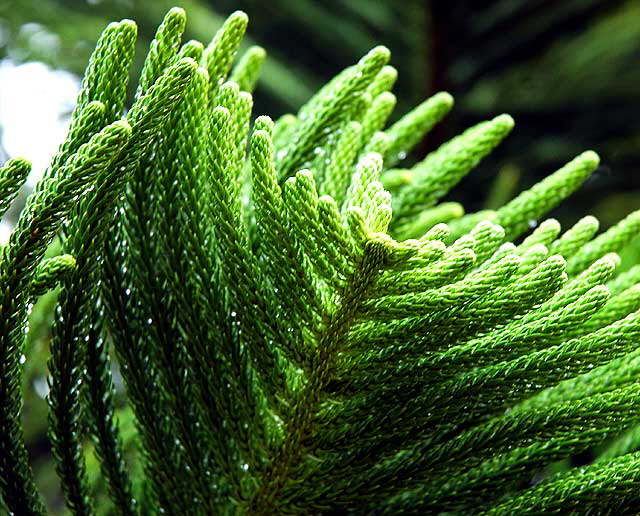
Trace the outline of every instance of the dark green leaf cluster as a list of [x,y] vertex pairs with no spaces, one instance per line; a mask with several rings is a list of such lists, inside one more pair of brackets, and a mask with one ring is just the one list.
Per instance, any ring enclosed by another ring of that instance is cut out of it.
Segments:
[[[396,99],[390,91],[396,76],[386,49],[379,46],[334,78],[294,115],[251,119],[252,95],[265,52],[253,47],[233,65],[248,20],[242,12],[233,14],[208,45],[181,41],[185,23],[183,10],[170,10],[149,49],[132,106],[125,111],[126,82],[135,44],[136,26],[128,20],[107,26],[89,63],[67,138],[31,197],[0,257],[0,487],[5,505],[14,514],[42,514],[45,510],[34,482],[22,436],[20,378],[27,317],[34,298],[60,285],[49,363],[49,436],[65,500],[72,515],[110,511],[96,506],[86,468],[87,439],[91,439],[116,514],[472,514],[622,513],[634,511],[640,479],[637,339],[640,334],[640,264],[618,275],[618,254],[640,231],[639,211],[597,237],[598,221],[588,216],[566,231],[544,215],[580,186],[599,164],[597,154],[588,151],[495,211],[465,214],[461,205],[438,201],[506,137],[514,123],[506,114],[476,125],[445,144],[410,169],[396,166],[452,106],[451,96],[440,92],[385,129]],[[111,365],[117,364],[136,423],[136,442],[143,468],[136,478],[125,458]],[[0,169],[0,210],[5,211],[28,172],[28,163],[16,158]],[[596,461],[583,468],[562,467],[562,460],[599,448]],[[56,236],[62,240],[58,256],[44,256]]]

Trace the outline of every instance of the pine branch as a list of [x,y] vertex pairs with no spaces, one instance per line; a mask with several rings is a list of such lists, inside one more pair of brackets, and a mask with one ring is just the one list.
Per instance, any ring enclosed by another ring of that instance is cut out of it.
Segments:
[[[397,75],[385,47],[377,47],[331,80],[294,115],[256,118],[251,129],[252,96],[266,52],[253,46],[233,65],[248,20],[244,12],[233,13],[206,47],[197,41],[181,42],[187,16],[177,7],[166,15],[150,47],[133,103],[125,114],[126,86],[137,31],[132,21],[109,24],[90,60],[68,135],[24,209],[0,259],[0,505],[15,514],[44,514],[45,507],[35,486],[21,427],[21,367],[27,315],[34,298],[60,285],[49,363],[49,434],[65,501],[73,515],[102,511],[92,499],[84,453],[85,430],[93,439],[103,484],[117,514],[534,514],[552,512],[633,513],[638,505],[638,375],[640,371],[640,268],[615,254],[629,246],[640,231],[638,211],[598,236],[598,221],[588,215],[567,230],[545,214],[579,187],[598,165],[599,157],[589,150],[501,207],[465,215],[461,204],[438,201],[500,143],[514,125],[507,114],[479,124],[438,148],[410,169],[392,169],[453,106],[449,94],[438,93],[385,129],[396,99],[391,90]],[[14,158],[0,170],[0,212],[6,210],[29,171],[28,162]],[[119,396],[110,373],[115,364],[122,375],[133,436],[121,435],[116,417]],[[130,472],[124,454],[131,440],[137,444],[141,465]],[[590,453],[595,459],[584,468],[572,468],[569,458]],[[60,232],[62,252],[48,248]]]
[[412,184],[399,191],[394,200],[394,219],[399,220],[410,217],[416,214],[423,208],[428,208],[434,205],[437,200],[444,195],[463,177],[507,135],[513,126],[513,120],[507,115],[501,115],[493,120],[479,124],[469,129],[461,135],[446,143],[414,167]]
[[[105,306],[116,351],[122,361],[131,365],[124,374],[129,396],[132,400],[150,462],[155,495],[161,499],[162,504],[170,510],[179,511],[188,506],[182,486],[183,480],[174,477],[175,466],[174,462],[182,453],[176,446],[163,418],[161,398],[155,393],[150,392],[146,385],[148,381],[157,382],[155,369],[151,367],[149,351],[139,325],[133,326],[129,313],[134,305],[131,297],[132,289],[129,277],[125,281],[127,265],[120,265],[123,241],[115,242],[106,242],[102,293],[105,300]],[[174,107],[178,105],[182,93],[192,78],[196,65],[190,58],[185,58],[173,65],[161,75],[147,92],[138,97],[128,116],[138,143],[124,163],[120,165],[132,182],[135,171],[140,169],[140,154],[136,155],[136,151],[152,144],[157,136],[157,131]],[[138,348],[146,349],[146,354],[139,354]],[[142,321],[149,320],[147,315]]]
[[43,295],[48,291],[52,290],[68,276],[74,269],[76,265],[76,261],[72,255],[65,254],[50,258],[46,258],[37,266],[31,286],[32,294],[34,297]]
[[[89,277],[84,250],[76,248],[78,259],[75,270],[70,279],[75,288],[63,288],[59,302],[58,319],[53,328],[53,338],[51,346],[51,357],[48,364],[50,376],[48,401],[51,409],[50,416],[49,436],[52,443],[53,453],[57,460],[57,472],[61,479],[67,505],[73,514],[92,514],[87,485],[85,468],[79,436],[80,391],[83,361],[83,351],[79,343],[82,332],[78,332],[76,317],[84,303],[82,298],[89,290],[85,282]],[[112,150],[119,152],[126,143],[131,133],[129,125],[124,122],[116,122],[98,134],[113,132],[120,140],[117,144],[109,146],[93,144],[101,152]],[[92,236],[83,232],[77,235],[81,238]],[[93,240],[85,239],[85,245],[90,245]],[[96,182],[100,184],[103,178],[98,178]],[[91,146],[93,139],[86,145]],[[111,159],[117,159],[117,155]]]
[[262,47],[256,46],[252,46],[246,50],[238,62],[233,69],[230,75],[230,80],[238,85],[241,91],[252,93],[255,88],[259,78],[263,63],[266,57],[266,52]]
[[411,149],[423,139],[425,134],[449,112],[453,105],[453,98],[448,94],[443,92],[435,95],[422,103],[407,114],[387,130],[391,143],[385,154],[385,165],[390,168],[405,158]]
[[19,189],[26,180],[31,168],[30,162],[22,158],[15,158],[9,160],[0,170],[0,217],[3,217],[18,193]]
[[5,499],[11,510],[22,510],[37,514],[43,511],[36,494],[27,464],[19,420],[20,409],[18,356],[22,342],[27,300],[23,299],[35,272],[35,264],[39,262],[63,219],[70,210],[70,201],[77,197],[100,170],[110,165],[121,150],[120,146],[129,135],[124,125],[117,123],[104,129],[78,150],[57,173],[43,178],[27,202],[8,245],[3,250],[0,265],[0,280],[4,294],[2,301],[2,320],[0,324],[0,348],[2,388],[0,395],[0,416],[3,429],[1,450],[3,459],[0,467]]

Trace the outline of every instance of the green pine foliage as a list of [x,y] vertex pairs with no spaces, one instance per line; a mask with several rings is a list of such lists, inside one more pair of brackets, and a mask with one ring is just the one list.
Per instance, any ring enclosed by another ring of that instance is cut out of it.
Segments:
[[[42,515],[47,510],[36,486],[24,440],[21,388],[28,315],[36,297],[58,289],[49,358],[48,433],[64,498],[71,514],[492,514],[620,514],[636,512],[640,482],[640,386],[640,264],[621,274],[618,253],[640,232],[640,211],[598,236],[598,220],[587,216],[566,231],[544,215],[579,187],[599,165],[596,153],[588,151],[496,210],[465,214],[461,205],[441,199],[509,134],[514,122],[507,114],[476,125],[411,167],[399,168],[407,154],[452,107],[452,97],[440,92],[385,129],[396,99],[390,91],[396,76],[385,47],[377,47],[334,78],[295,115],[252,118],[252,95],[266,53],[252,46],[233,65],[248,18],[235,12],[206,47],[195,41],[182,42],[186,14],[178,8],[170,10],[151,44],[133,102],[125,110],[128,77],[137,31],[132,21],[109,24],[92,55],[67,137],[31,196],[0,258],[0,486],[4,505],[13,515]],[[0,212],[7,209],[30,169],[25,159],[12,159],[0,171]],[[113,370],[124,380],[126,406],[120,405]],[[99,485],[108,490],[109,505],[95,501]],[[572,467],[572,457],[592,455],[586,466]],[[121,421],[133,415],[133,438]]]

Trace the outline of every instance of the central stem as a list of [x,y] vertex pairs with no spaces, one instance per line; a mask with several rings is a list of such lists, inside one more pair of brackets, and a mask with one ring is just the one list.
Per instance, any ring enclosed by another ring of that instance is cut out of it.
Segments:
[[327,385],[335,358],[369,287],[375,278],[386,256],[387,251],[385,243],[369,240],[365,245],[363,256],[343,291],[342,300],[318,341],[316,351],[310,361],[308,380],[298,396],[285,427],[285,438],[279,448],[275,453],[266,469],[260,486],[251,500],[247,512],[253,515],[283,513],[281,506],[277,512],[279,495],[289,480],[288,476],[291,469],[298,465],[303,456],[305,439],[311,432],[323,388]]

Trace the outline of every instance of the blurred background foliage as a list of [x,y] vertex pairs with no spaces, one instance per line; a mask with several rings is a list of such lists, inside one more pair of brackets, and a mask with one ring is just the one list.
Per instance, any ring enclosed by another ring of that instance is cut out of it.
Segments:
[[[416,159],[475,122],[506,111],[516,119],[516,129],[490,158],[461,183],[449,199],[462,202],[468,211],[497,206],[546,175],[585,149],[592,148],[601,155],[602,165],[592,178],[572,199],[553,213],[566,227],[588,212],[597,215],[605,228],[640,205],[640,180],[636,171],[640,164],[640,0],[432,0],[133,0],[0,0],[0,59],[18,63],[37,61],[80,76],[100,31],[110,21],[129,17],[139,26],[138,50],[133,73],[138,74],[149,43],[165,12],[174,4],[186,8],[189,19],[186,36],[207,42],[230,12],[239,8],[249,13],[250,23],[245,48],[253,42],[267,48],[268,55],[255,98],[255,113],[276,116],[296,110],[318,87],[378,43],[391,48],[393,65],[398,69],[396,118],[434,92],[447,89],[456,98],[456,107],[409,159]],[[51,464],[47,459],[46,418],[45,414],[47,330],[55,295],[42,298],[33,310],[27,352],[25,426],[39,480],[55,514],[63,513]],[[130,415],[123,411],[120,422],[133,440]],[[0,163],[8,155],[0,148]]]

